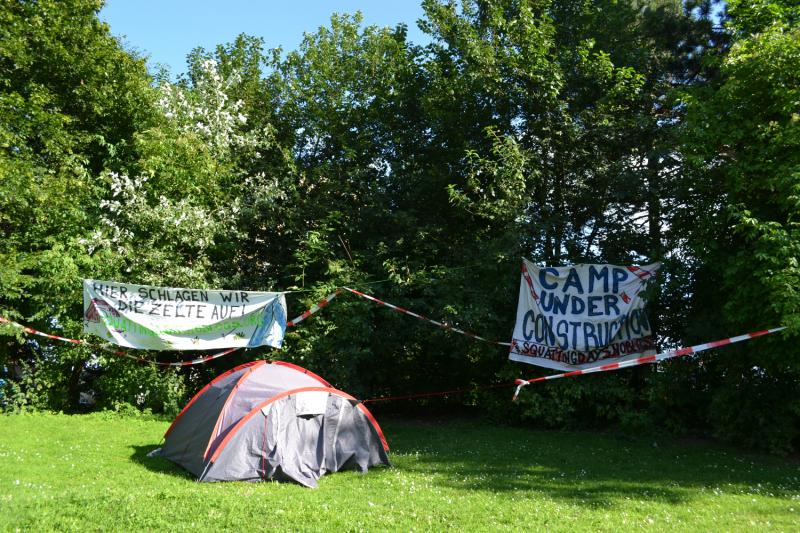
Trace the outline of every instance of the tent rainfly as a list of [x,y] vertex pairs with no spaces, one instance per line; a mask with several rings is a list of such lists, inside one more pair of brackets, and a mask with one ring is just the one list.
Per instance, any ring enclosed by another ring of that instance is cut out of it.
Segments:
[[293,480],[307,487],[316,487],[318,479],[325,473],[354,468],[362,472],[377,464],[389,465],[387,442],[376,420],[364,405],[346,393],[331,387],[327,381],[313,373],[290,363],[261,360],[238,366],[220,375],[194,396],[179,414],[165,434],[165,442],[158,454],[180,465],[203,481],[228,481]]

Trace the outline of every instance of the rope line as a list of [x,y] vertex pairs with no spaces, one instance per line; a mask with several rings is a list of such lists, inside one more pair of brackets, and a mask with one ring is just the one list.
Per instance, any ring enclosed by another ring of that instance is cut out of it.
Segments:
[[286,327],[293,327],[315,313],[327,306],[330,302],[332,300],[342,292],[338,287],[335,292],[329,295],[303,313],[299,316],[287,322]]
[[158,366],[173,367],[189,366],[204,363],[222,357],[240,349],[239,347],[231,348],[215,354],[180,362],[162,362],[138,357],[123,351],[114,349],[106,345],[101,345],[78,339],[74,339],[51,334],[40,331],[0,316],[0,323],[8,324],[19,329],[28,334],[88,347],[98,349],[117,356],[131,359],[144,364],[154,364]]
[[[472,339],[503,346],[511,346],[508,342],[493,341],[477,335],[429,318],[406,309],[389,303],[351,288],[342,287],[337,289],[304,312],[286,323],[286,327],[294,327],[316,313],[328,306],[332,300],[343,292],[347,291],[360,297],[387,307],[397,312],[402,313],[432,324],[442,329],[464,335]],[[165,367],[178,367],[202,364],[229,354],[241,349],[243,347],[234,347],[215,354],[180,362],[161,362],[135,356],[124,351],[114,349],[107,345],[102,345],[82,340],[64,337],[43,332],[30,327],[0,316],[0,322],[11,325],[29,334],[69,343],[95,348],[114,355],[131,359],[141,363],[147,363]]]
[[599,365],[585,369],[556,374],[525,380],[520,379],[516,380],[517,387],[512,400],[516,400],[522,388],[533,383],[593,373],[609,371],[662,361],[668,359],[702,352],[710,349],[748,340],[761,336],[771,334],[786,329],[786,326],[754,332],[673,350],[669,350],[659,354],[641,357],[625,361]]
[[[369,403],[452,395],[513,386],[517,385],[512,400],[516,400],[523,387],[535,383],[568,377],[616,370],[693,354],[785,330],[787,327],[777,327],[677,349],[625,361],[598,365],[589,368],[534,378],[526,380],[518,379],[513,383],[497,384],[407,395],[372,398],[362,402]],[[46,333],[0,316],[0,324],[7,324],[17,328],[28,334],[98,349],[117,356],[124,357],[143,363],[169,367],[181,367],[205,363],[237,351],[239,347],[231,348],[215,354],[180,362],[160,362],[134,356],[126,352],[114,349],[106,345],[100,345],[81,340]],[[393,310],[433,324],[443,329],[462,334],[474,339],[499,345],[511,344],[489,340],[431,319],[347,287],[338,289],[297,317],[287,323],[287,327],[292,327],[324,308],[338,295],[344,290],[378,304],[388,307]]]
[[377,304],[385,306],[399,313],[407,315],[432,324],[442,329],[450,331],[464,335],[473,339],[502,346],[510,346],[512,343],[493,340],[488,339],[435,320],[429,318],[411,311],[402,307],[394,305],[351,288],[346,287],[342,287],[342,289]]
[[[0,323],[10,325],[19,329],[28,334],[97,349],[117,356],[131,359],[143,364],[153,364],[164,367],[174,367],[191,366],[204,363],[230,354],[241,349],[241,347],[230,348],[214,354],[180,362],[162,362],[138,357],[124,351],[114,349],[107,345],[93,343],[83,340],[64,337],[43,332],[30,327],[0,316]],[[305,312],[287,323],[287,327],[292,327],[327,306],[332,299],[342,291],[338,290],[322,300]]]
[[517,386],[512,400],[516,400],[522,388],[532,383],[542,382],[565,377],[573,377],[579,375],[609,371],[660,361],[671,358],[694,354],[707,350],[743,341],[784,330],[786,327],[779,327],[727,338],[675,350],[670,350],[661,354],[642,357],[627,361],[596,366],[586,369],[540,377],[527,380],[518,379],[514,382],[441,391],[398,396],[381,397],[363,400],[363,403],[371,403],[385,401],[406,400],[466,393],[494,389]]

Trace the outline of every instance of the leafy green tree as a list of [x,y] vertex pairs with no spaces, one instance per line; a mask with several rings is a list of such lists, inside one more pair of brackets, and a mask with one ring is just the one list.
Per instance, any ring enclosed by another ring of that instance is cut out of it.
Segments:
[[[415,71],[403,29],[362,28],[360,16],[334,16],[329,27],[307,36],[300,48],[281,61],[274,52],[265,54],[257,41],[244,37],[212,54],[198,50],[194,57],[214,57],[223,69],[235,66],[245,73],[236,88],[256,128],[267,127],[273,143],[255,160],[236,163],[250,175],[260,175],[264,186],[242,188],[244,242],[228,272],[237,285],[254,288],[295,288],[310,292],[288,297],[292,309],[305,307],[331,291],[333,286],[358,282],[372,276],[385,277],[382,258],[376,254],[376,238],[386,226],[383,222],[389,211],[392,176],[390,170],[403,157],[398,153],[395,136],[405,139],[398,126],[415,123],[407,110]],[[362,330],[369,327],[368,305],[339,303],[335,319],[320,315],[289,336],[286,356],[312,366],[342,386],[349,385],[365,390],[358,377],[371,374],[357,370],[371,358]],[[333,328],[338,328],[335,338],[325,334]]]
[[[798,226],[800,179],[800,119],[800,55],[799,10],[793,1],[729,2],[727,27],[733,37],[731,49],[712,66],[720,70],[718,82],[701,90],[689,91],[685,99],[689,112],[682,151],[689,165],[688,180],[680,192],[687,202],[676,220],[687,236],[688,258],[697,261],[689,315],[697,326],[687,331],[694,337],[786,325],[789,337],[796,336],[800,322],[800,269],[800,232]],[[697,371],[707,392],[704,402],[711,407],[704,414],[719,436],[774,450],[789,450],[798,435],[798,367],[793,361],[793,346],[788,338],[765,340],[709,359],[708,367]]]
[[107,170],[105,176],[109,186],[105,198],[100,202],[101,214],[99,227],[87,245],[91,251],[113,251],[117,256],[124,279],[138,280],[143,283],[177,286],[221,286],[222,280],[216,271],[220,248],[227,249],[240,238],[239,218],[244,187],[254,185],[259,176],[248,176],[237,163],[236,156],[257,159],[258,151],[270,140],[263,132],[246,130],[247,116],[241,112],[242,102],[231,98],[226,91],[237,81],[234,73],[230,79],[221,74],[216,62],[210,59],[202,61],[192,85],[173,85],[165,82],[159,87],[157,106],[161,122],[134,135],[131,143],[139,157],[130,163],[116,162],[118,170]]
[[[611,2],[521,2],[479,1],[460,4],[427,2],[428,28],[438,39],[432,44],[431,79],[442,76],[445,80],[432,84],[431,94],[442,94],[429,109],[431,116],[441,117],[448,140],[450,168],[456,170],[447,175],[450,198],[461,217],[444,210],[443,214],[459,223],[448,227],[450,235],[464,228],[481,247],[473,257],[501,256],[508,266],[504,277],[511,278],[522,254],[548,264],[587,262],[637,263],[666,259],[667,240],[664,232],[672,205],[668,194],[681,166],[675,143],[675,129],[683,110],[670,102],[673,87],[691,82],[695,74],[698,45],[711,30],[709,22],[689,17],[674,3],[634,5]],[[600,386],[578,381],[556,386],[557,392],[543,391],[545,402],[531,392],[526,415],[541,421],[566,419],[567,403],[554,401],[565,395],[596,397],[602,420],[620,420],[624,413],[645,405],[645,371],[599,377]],[[516,298],[511,291],[501,294],[492,308],[484,309],[484,316],[510,316],[508,303]],[[484,293],[494,291],[492,279],[476,283]],[[508,367],[503,375],[520,372],[518,367]],[[469,127],[462,124],[464,116],[473,117]],[[597,397],[604,388],[615,393]],[[552,409],[536,408],[546,402]],[[624,400],[616,393],[627,390]],[[452,102],[445,95],[455,92]],[[663,311],[655,305],[655,316]]]
[[[103,270],[102,260],[91,255],[81,243],[95,229],[102,188],[98,174],[112,154],[124,157],[131,134],[146,125],[151,118],[149,81],[143,61],[126,53],[96,16],[101,2],[82,0],[29,2],[4,0],[0,9],[0,313],[4,316],[25,320],[41,328],[76,336],[82,328],[80,277]],[[3,345],[0,366],[31,366],[41,377],[33,389],[52,390],[50,408],[61,408],[77,400],[78,384],[87,355],[83,350],[49,347],[30,341],[19,344]]]

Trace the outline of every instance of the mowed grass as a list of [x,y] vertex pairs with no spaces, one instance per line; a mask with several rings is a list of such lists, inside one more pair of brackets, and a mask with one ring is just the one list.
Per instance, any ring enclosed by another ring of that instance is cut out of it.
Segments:
[[101,414],[78,416],[39,414],[0,416],[0,530],[170,530],[404,530],[622,530],[800,530],[800,465],[794,461],[741,453],[703,443],[686,443],[586,433],[545,432],[491,425],[480,420],[447,422],[382,420],[391,447],[392,468],[375,468],[365,475],[349,472],[325,475],[316,491],[285,483],[199,483],[171,462],[145,455],[158,445],[169,422]]

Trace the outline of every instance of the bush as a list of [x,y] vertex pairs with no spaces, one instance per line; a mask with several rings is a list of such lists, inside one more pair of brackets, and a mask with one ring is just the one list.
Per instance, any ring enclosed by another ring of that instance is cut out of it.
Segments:
[[94,385],[98,393],[97,408],[118,410],[123,406],[132,406],[139,410],[149,409],[153,412],[169,415],[176,415],[182,407],[186,397],[186,388],[183,380],[177,370],[172,368],[162,369],[154,365],[138,365],[126,360],[111,360],[104,365],[102,374],[95,380]]

